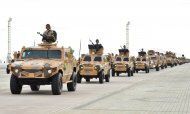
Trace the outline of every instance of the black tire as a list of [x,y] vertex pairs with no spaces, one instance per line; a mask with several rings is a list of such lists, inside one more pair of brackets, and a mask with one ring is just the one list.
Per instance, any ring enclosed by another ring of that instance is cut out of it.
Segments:
[[110,71],[109,69],[107,75],[105,75],[105,80],[106,82],[110,82]]
[[164,67],[165,66],[161,65],[161,69],[164,69]]
[[148,73],[148,69],[149,68],[145,67],[145,72]]
[[133,69],[131,72],[131,76],[133,76]]
[[119,72],[116,72],[116,75],[119,76]]
[[159,66],[156,66],[156,71],[159,71]]
[[165,65],[165,68],[167,68],[167,65]]
[[77,74],[77,83],[81,83],[82,79],[82,77],[78,72]]
[[116,76],[115,75],[115,71],[116,70],[112,69],[112,77]]
[[136,73],[138,73],[138,70],[136,70]]
[[52,91],[53,95],[60,95],[62,91],[63,84],[62,79],[62,74],[60,73],[58,73],[52,77],[52,85],[51,83]]
[[129,76],[130,78],[131,74],[130,69],[127,69],[128,78]]
[[75,72],[74,71],[71,77],[72,82],[68,83],[67,82],[67,87],[68,91],[75,91],[76,89],[77,81],[77,77]]
[[9,74],[10,74],[10,69],[6,68],[6,73]]
[[10,89],[12,94],[20,94],[22,90],[22,85],[18,83],[18,78],[14,75],[12,73],[10,81]]
[[102,70],[99,74],[99,83],[102,84],[103,84],[104,80],[104,74]]
[[90,82],[90,78],[86,77],[86,82]]
[[31,90],[34,91],[39,91],[40,87],[40,85],[30,85]]
[[133,73],[135,73],[135,67],[133,70]]

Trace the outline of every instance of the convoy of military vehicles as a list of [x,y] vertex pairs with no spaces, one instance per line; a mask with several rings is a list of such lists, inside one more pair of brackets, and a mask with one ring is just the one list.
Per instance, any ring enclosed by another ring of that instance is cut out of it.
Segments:
[[7,66],[6,70],[7,74],[11,73],[10,84],[10,90],[12,94],[20,94],[22,90],[23,85],[29,85],[32,91],[40,91],[40,85],[51,85],[52,95],[60,95],[63,87],[63,83],[67,84],[68,91],[75,91],[77,83],[81,83],[83,78],[90,84],[90,80],[94,78],[98,79],[99,83],[102,84],[105,82],[110,82],[110,73],[113,77],[118,76],[122,73],[126,73],[128,77],[132,76],[140,71],[144,71],[145,73],[149,73],[151,68],[157,71],[161,69],[167,68],[168,66],[172,67],[184,64],[190,61],[183,55],[178,58],[174,52],[168,51],[164,54],[164,53],[157,52],[154,50],[149,50],[146,52],[143,48],[138,52],[138,56],[136,57],[130,55],[130,51],[124,46],[119,49],[119,54],[115,56],[112,54],[104,54],[104,47],[100,44],[98,39],[95,44],[90,40],[92,44],[88,45],[89,52],[86,54],[82,54],[77,61],[73,54],[74,50],[70,47],[66,48],[62,46],[58,48],[57,43],[51,42],[43,42],[37,45],[39,46],[27,47],[23,46],[19,54],[16,51],[14,54],[14,59]]

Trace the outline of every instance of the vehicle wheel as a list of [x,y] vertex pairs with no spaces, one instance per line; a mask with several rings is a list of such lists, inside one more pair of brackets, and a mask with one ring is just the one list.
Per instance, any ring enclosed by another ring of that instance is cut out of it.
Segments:
[[82,77],[78,72],[77,74],[77,83],[81,83],[82,79]]
[[148,67],[148,74],[150,70]]
[[34,91],[39,91],[40,87],[40,85],[30,85],[31,90]]
[[116,76],[115,75],[115,71],[116,70],[112,69],[112,77]]
[[109,69],[107,75],[105,75],[105,81],[108,82],[110,81],[110,71]]
[[119,72],[116,72],[116,75],[119,76]]
[[133,69],[131,72],[131,76],[133,76]]
[[136,73],[138,73],[138,70],[136,70]]
[[18,78],[14,75],[12,73],[10,81],[10,89],[12,94],[20,94],[22,90],[22,85],[18,83]]
[[135,69],[133,69],[133,73],[135,73]]
[[99,83],[101,83],[101,85],[104,81],[104,74],[102,70],[99,74]]
[[67,83],[67,87],[68,91],[75,91],[76,89],[77,81],[77,77],[75,72],[74,71],[71,77],[71,81],[73,82]]
[[90,78],[87,77],[86,80],[86,82],[90,82]]
[[51,83],[52,91],[53,95],[60,95],[62,90],[63,85],[62,78],[62,74],[60,73],[58,73],[52,77],[52,85]]
[[128,77],[132,76],[131,75],[130,69],[127,70]]
[[159,71],[159,66],[156,66],[156,71]]
[[165,65],[165,68],[167,68],[167,65]]
[[161,69],[164,69],[164,67],[165,66],[161,65]]
[[6,73],[9,74],[10,74],[10,69],[6,68]]
[[145,72],[148,73],[148,69],[149,68],[145,67]]

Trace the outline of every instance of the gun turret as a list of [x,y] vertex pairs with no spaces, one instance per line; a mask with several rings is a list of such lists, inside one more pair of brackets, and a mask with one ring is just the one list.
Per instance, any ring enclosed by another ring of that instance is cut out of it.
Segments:
[[93,44],[89,44],[88,46],[90,55],[91,54],[94,53],[94,54],[98,54],[102,55],[103,53],[103,46],[100,44],[94,44],[90,39],[89,41]]
[[140,52],[138,52],[138,55],[141,56],[146,56],[146,53],[143,48],[142,48]]

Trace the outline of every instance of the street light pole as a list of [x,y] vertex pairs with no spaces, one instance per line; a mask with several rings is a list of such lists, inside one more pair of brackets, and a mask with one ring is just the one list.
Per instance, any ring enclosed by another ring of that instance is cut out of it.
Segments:
[[130,22],[128,20],[128,23],[126,25],[126,48],[129,49],[129,26]]
[[8,23],[8,49],[7,62],[10,63],[11,63],[11,24],[12,18],[9,18]]

